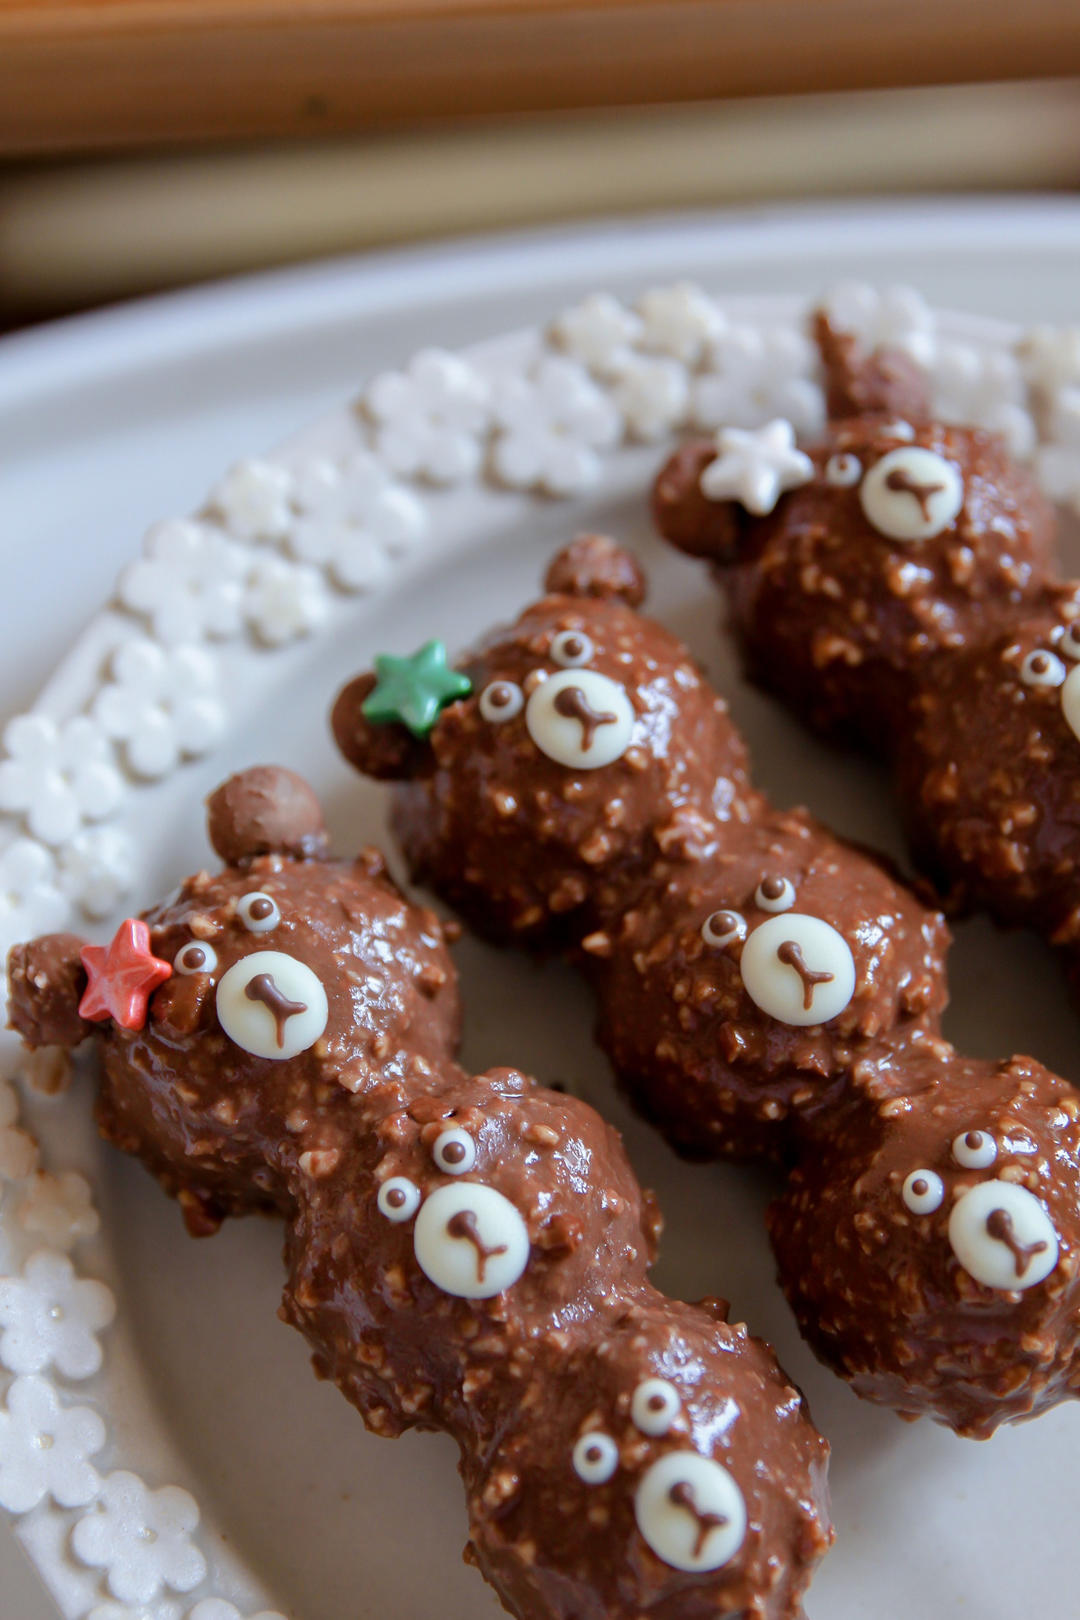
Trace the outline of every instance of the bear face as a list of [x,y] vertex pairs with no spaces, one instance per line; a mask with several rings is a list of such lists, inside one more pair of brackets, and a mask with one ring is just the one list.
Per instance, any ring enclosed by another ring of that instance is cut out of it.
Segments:
[[[549,579],[583,594],[549,594],[460,661],[472,691],[441,710],[421,748],[397,726],[373,725],[367,717],[375,684],[368,674],[348,684],[334,707],[333,724],[339,746],[352,763],[372,774],[407,778],[398,793],[395,825],[416,876],[429,882],[488,934],[553,946],[586,930],[608,903],[621,904],[623,876],[662,858],[702,858],[715,844],[715,827],[748,816],[744,756],[721,701],[709,690],[677,640],[627,607],[623,595],[600,591],[588,564],[599,537],[586,537],[558,559]],[[606,582],[611,553],[604,548],[598,573]]]
[[980,431],[924,422],[917,425],[873,413],[831,423],[825,441],[807,451],[804,479],[765,513],[750,513],[732,497],[705,494],[720,457],[715,442],[695,443],[675,453],[654,482],[653,511],[660,532],[678,548],[713,560],[730,602],[732,623],[755,681],[780,695],[821,732],[877,750],[888,744],[889,726],[902,724],[913,674],[938,652],[959,646],[994,619],[1004,619],[1034,592],[1051,560],[1055,533],[1051,509],[1026,472],[1013,465],[996,437]]
[[941,915],[926,910],[883,866],[836,840],[803,812],[773,813],[750,826],[731,830],[722,859],[677,874],[647,905],[629,909],[610,932],[584,940],[587,963],[600,996],[600,1039],[639,1107],[690,1157],[785,1158],[803,1118],[834,1104],[839,1094],[859,1086],[852,1074],[862,1053],[941,1013],[947,997],[944,963],[947,935]]
[[[428,1063],[451,1062],[460,1020],[455,981],[441,927],[434,915],[409,906],[387,877],[380,857],[371,852],[352,863],[293,853],[244,853],[266,845],[267,829],[261,807],[270,777],[296,792],[291,773],[262,770],[231,779],[209,802],[210,829],[237,863],[189,878],[166,903],[122,924],[109,948],[85,946],[71,936],[51,936],[14,950],[10,968],[12,1024],[32,1043],[74,1043],[90,1034],[100,1046],[104,1078],[98,1105],[99,1122],[111,1141],[146,1158],[168,1189],[178,1193],[192,1229],[213,1231],[225,1211],[291,1203],[303,1162],[325,1162],[350,1134],[349,1099],[399,1072],[403,1083],[418,1050]],[[313,835],[278,803],[279,825],[272,831],[287,851],[307,843]]]
[[914,845],[955,905],[987,904],[1008,922],[1034,926],[1073,954],[1080,935],[1080,881],[1076,853],[1080,845],[1080,661],[1080,588],[1071,586],[1049,593],[1045,606],[999,634],[943,660],[913,706],[913,724],[896,741],[898,777]]
[[984,1436],[1005,1419],[1032,1415],[1070,1393],[1077,1369],[1080,1277],[1080,1106],[1071,1087],[1028,1058],[996,1066],[961,1057],[945,1047],[936,1055],[927,1050],[914,1089],[886,1100],[874,1111],[849,1109],[833,1117],[816,1153],[806,1153],[769,1220],[783,1286],[812,1345],[850,1378],[857,1390],[913,1413],[927,1410],[967,1435]]
[[[634,1308],[602,1357],[572,1357],[547,1371],[558,1397],[543,1401],[544,1424],[537,1422],[535,1402],[526,1399],[521,1419],[508,1430],[479,1483],[470,1528],[472,1553],[481,1568],[502,1571],[541,1596],[553,1615],[598,1619],[627,1612],[626,1570],[633,1570],[648,1612],[674,1616],[776,1616],[797,1612],[808,1564],[824,1547],[819,1519],[823,1486],[822,1454],[801,1446],[800,1486],[782,1476],[779,1455],[760,1438],[767,1429],[789,1447],[801,1434],[799,1398],[758,1341],[726,1323],[720,1303],[664,1336],[662,1350],[654,1332],[655,1307],[647,1300]],[[608,1550],[604,1570],[586,1608],[571,1607],[561,1570],[588,1566],[598,1541]],[[778,1579],[768,1573],[780,1546],[787,1550]],[[535,1551],[526,1565],[513,1554],[526,1543]]]

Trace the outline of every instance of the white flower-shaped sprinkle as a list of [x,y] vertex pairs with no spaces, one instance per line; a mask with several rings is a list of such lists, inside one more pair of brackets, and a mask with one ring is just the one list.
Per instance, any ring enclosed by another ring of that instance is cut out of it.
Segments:
[[547,356],[538,361],[529,377],[517,376],[504,381],[496,398],[495,415],[501,431],[493,447],[492,460],[496,475],[506,484],[520,488],[539,487],[554,495],[569,495],[596,481],[601,467],[596,452],[618,442],[622,425],[618,410],[577,362],[561,356]]
[[1060,504],[1068,506],[1080,515],[1080,449],[1064,444],[1043,445],[1036,453],[1035,468],[1039,485],[1050,499]]
[[56,861],[51,851],[34,839],[22,837],[13,840],[0,853],[0,961],[4,960],[11,945],[40,933],[53,931],[64,923],[68,910],[66,901],[56,886]]
[[60,844],[71,838],[85,820],[94,821],[112,813],[124,794],[124,783],[112,760],[112,751],[99,726],[87,716],[76,716],[59,725],[50,718],[34,713],[15,717],[4,730],[3,741],[7,756],[0,765],[0,809],[24,814],[31,834],[49,844]]
[[19,1107],[17,1094],[11,1082],[0,1078],[0,1180],[13,1181],[21,1180],[33,1173],[38,1163],[39,1149],[33,1137],[18,1126]]
[[190,1538],[199,1521],[199,1508],[190,1493],[175,1486],[151,1491],[139,1477],[124,1471],[108,1475],[93,1509],[75,1525],[70,1542],[77,1557],[88,1566],[104,1569],[107,1587],[117,1599],[129,1604],[148,1603],[164,1588],[187,1593],[206,1576],[206,1560]]
[[810,482],[814,471],[811,459],[796,448],[794,431],[790,422],[778,419],[755,431],[733,428],[723,429],[716,435],[717,456],[701,473],[700,486],[707,498],[714,500],[736,499],[751,513],[761,515],[772,511],[782,493]]
[[1027,381],[1045,397],[1051,397],[1062,389],[1080,385],[1080,326],[1057,328],[1047,325],[1039,325],[1028,331],[1018,345],[1017,352]]
[[26,1376],[17,1378],[8,1389],[6,1410],[0,1410],[0,1506],[15,1515],[29,1512],[48,1496],[65,1508],[81,1507],[93,1500],[101,1479],[89,1459],[101,1450],[106,1438],[105,1424],[96,1412],[82,1407],[63,1408],[52,1385],[42,1377]]
[[78,834],[61,849],[58,859],[58,880],[61,890],[90,917],[97,919],[110,915],[133,886],[135,866],[131,836],[113,826],[107,825],[86,830]]
[[145,537],[144,556],[125,571],[119,583],[119,598],[125,606],[148,617],[156,640],[171,644],[234,636],[242,625],[243,581],[251,561],[247,552],[214,527],[191,521],[171,521],[154,526]]
[[205,648],[189,644],[165,647],[141,637],[121,644],[113,653],[110,666],[111,678],[99,691],[91,711],[106,735],[123,744],[126,761],[134,773],[149,779],[160,778],[175,769],[182,758],[202,756],[218,742],[226,724],[225,710],[218,697],[219,683],[216,659]]
[[293,564],[280,557],[270,557],[258,564],[251,574],[245,604],[245,615],[256,636],[268,646],[276,647],[311,633],[323,623],[328,613],[329,603],[321,575],[313,568]]
[[905,352],[918,364],[928,369],[934,364],[936,348],[935,316],[922,296],[914,289],[900,285],[878,288],[863,283],[849,282],[837,285],[824,300],[823,309],[835,329],[855,336],[863,347],[871,352],[883,348]]
[[1062,444],[1080,450],[1080,386],[1063,387],[1053,398],[1048,414],[1048,426],[1051,437]]
[[115,1314],[115,1300],[111,1290],[99,1281],[77,1278],[67,1255],[41,1249],[27,1260],[21,1278],[0,1278],[0,1361],[15,1374],[39,1373],[52,1364],[68,1379],[82,1379],[93,1375],[101,1366],[102,1352],[96,1334],[110,1324]]
[[231,534],[244,541],[280,539],[288,532],[292,516],[292,476],[283,465],[253,457],[235,464],[212,492],[208,504]]
[[726,324],[726,318],[712,300],[697,286],[688,282],[681,282],[668,287],[654,289],[643,295],[637,306],[642,325],[640,345],[643,349],[670,356],[690,366],[697,365],[710,345],[718,339]]
[[443,350],[433,349],[420,352],[403,372],[387,372],[374,379],[363,400],[376,425],[376,444],[380,455],[393,472],[407,476],[422,476],[442,485],[456,483],[477,473],[482,459],[481,439],[489,422],[489,386],[473,365]]
[[591,370],[603,376],[609,376],[620,370],[631,355],[633,346],[642,333],[642,323],[639,317],[608,293],[594,293],[579,304],[563,312],[552,325],[552,337],[565,351]]
[[[209,1598],[200,1602],[190,1612],[186,1620],[245,1620],[241,1613],[232,1603],[218,1598]],[[277,1611],[264,1611],[249,1617],[249,1620],[285,1620]]]
[[780,416],[792,422],[797,432],[809,437],[821,431],[825,418],[824,394],[814,375],[817,364],[816,350],[804,335],[793,328],[775,328],[764,331],[744,325],[724,330],[709,349],[709,369],[694,381],[693,414],[696,424],[709,430],[727,426],[756,428]]
[[685,418],[689,406],[690,388],[687,370],[681,363],[667,358],[633,355],[624,361],[611,385],[611,394],[632,438],[648,442],[654,441],[673,431]]
[[404,552],[423,535],[427,521],[423,505],[412,492],[393,480],[381,462],[368,452],[360,452],[341,465],[319,457],[297,471],[294,497],[299,513],[290,532],[288,547],[298,561],[326,568],[336,585],[347,591],[360,591],[378,584],[387,572],[388,558]]
[[84,1177],[75,1172],[68,1171],[57,1174],[42,1172],[35,1176],[18,1207],[16,1218],[25,1231],[43,1240],[53,1250],[68,1250],[79,1241],[93,1236],[99,1228],[99,1216],[92,1203],[91,1187]]
[[935,382],[934,403],[935,413],[945,421],[980,427],[1002,434],[1013,456],[1024,457],[1030,455],[1036,444],[1036,425],[1026,406],[1026,392],[1019,362],[1013,354],[1000,350],[987,351],[970,344],[942,342],[939,347],[934,373]]
[[120,1603],[108,1601],[95,1606],[87,1615],[86,1620],[179,1620],[179,1610],[177,1604],[155,1604],[153,1613],[141,1607],[137,1610]]

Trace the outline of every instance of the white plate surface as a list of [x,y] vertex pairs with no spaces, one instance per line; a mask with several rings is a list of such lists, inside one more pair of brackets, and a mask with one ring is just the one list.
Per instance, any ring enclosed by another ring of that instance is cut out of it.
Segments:
[[[191,507],[235,456],[260,449],[356,388],[363,377],[433,341],[452,346],[550,314],[594,285],[626,292],[689,274],[716,292],[813,292],[844,275],[917,282],[934,302],[1031,321],[1075,315],[1080,211],[1063,205],[948,205],[759,215],[567,233],[349,264],[213,289],[9,340],[0,350],[0,517],[9,587],[2,648],[5,707],[21,708],[136,548],[148,520]],[[211,1244],[194,1245],[141,1169],[99,1146],[89,1129],[86,1095],[31,1107],[51,1164],[84,1168],[103,1214],[103,1237],[79,1262],[112,1282],[121,1302],[100,1395],[111,1420],[106,1466],[132,1465],[154,1484],[178,1482],[198,1497],[219,1586],[248,1612],[265,1601],[295,1620],[438,1612],[448,1620],[496,1613],[493,1600],[459,1558],[465,1523],[449,1445],[424,1435],[388,1445],[365,1434],[332,1389],[314,1384],[300,1339],[276,1323],[280,1238],[271,1225],[237,1222]],[[657,1282],[674,1293],[721,1292],[777,1348],[834,1444],[833,1490],[840,1542],[814,1582],[812,1620],[1069,1619],[1080,1569],[1074,1536],[1080,1411],[1061,1411],[979,1448],[923,1423],[911,1428],[858,1401],[806,1354],[774,1285],[759,1218],[769,1187],[753,1171],[686,1170],[616,1102],[590,1039],[589,1000],[570,977],[468,944],[459,952],[468,1012],[466,1059],[478,1067],[506,1061],[577,1084],[623,1125],[638,1172],[659,1190],[669,1223]],[[569,504],[530,503],[525,523],[512,502],[471,548],[432,552],[377,608],[359,598],[329,636],[273,658],[233,711],[230,734],[216,752],[152,790],[153,832],[145,836],[146,902],[204,858],[199,799],[226,770],[260,757],[282,757],[311,775],[326,799],[340,849],[382,834],[383,795],[360,787],[335,757],[318,719],[337,683],[382,644],[402,648],[438,633],[455,646],[534,595],[545,555],[574,526],[603,524],[638,544],[654,575],[653,610],[686,635],[735,702],[764,782],[783,801],[803,800],[843,830],[897,848],[894,818],[871,772],[824,755],[760,697],[741,689],[715,633],[716,605],[697,572],[652,543],[639,498],[607,487]],[[1030,940],[1002,940],[978,923],[963,930],[952,960],[952,1037],[981,1054],[1026,1049],[1073,1074],[1076,1024],[1053,968]],[[0,1613],[38,1620],[9,1563]],[[57,1589],[69,1614],[86,1612],[81,1595]]]

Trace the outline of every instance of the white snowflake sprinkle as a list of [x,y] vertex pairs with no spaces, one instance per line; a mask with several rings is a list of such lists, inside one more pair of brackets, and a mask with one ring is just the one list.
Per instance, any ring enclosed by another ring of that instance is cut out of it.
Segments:
[[108,825],[85,830],[78,834],[60,850],[58,860],[58,881],[60,889],[91,918],[98,919],[110,915],[133,886],[135,866],[133,845],[130,835],[113,826]]
[[596,451],[613,446],[619,439],[622,424],[617,409],[578,363],[560,355],[541,358],[529,377],[508,378],[499,390],[495,410],[501,432],[491,453],[494,469],[501,481],[518,488],[538,487],[554,495],[568,495],[586,487],[599,477],[600,463]]
[[705,467],[700,480],[701,491],[711,500],[737,499],[749,512],[761,515],[772,511],[782,492],[811,482],[814,471],[811,459],[796,448],[794,430],[789,422],[778,419],[755,431],[733,428],[723,429],[716,435],[717,457]]
[[[245,1620],[240,1611],[230,1602],[217,1598],[203,1599],[190,1612],[186,1620]],[[277,1611],[263,1611],[249,1617],[249,1620],[285,1620]]]
[[0,1079],[0,1181],[19,1181],[32,1174],[37,1167],[39,1155],[38,1145],[32,1136],[18,1125],[19,1105],[17,1092],[9,1080]]
[[1040,447],[1035,456],[1035,469],[1039,485],[1050,499],[1069,508],[1080,515],[1080,450],[1070,445],[1049,444]]
[[687,281],[652,290],[642,296],[637,306],[642,322],[640,345],[645,350],[670,356],[689,366],[696,366],[727,325],[726,318],[714,302],[697,286]]
[[206,1560],[190,1538],[199,1521],[199,1509],[189,1493],[175,1486],[152,1491],[136,1475],[122,1471],[107,1476],[93,1510],[75,1524],[70,1543],[76,1555],[84,1564],[104,1570],[107,1587],[119,1601],[131,1604],[151,1602],[164,1587],[180,1593],[190,1591],[206,1576]]
[[709,430],[730,426],[756,429],[779,416],[791,421],[797,432],[807,437],[819,434],[825,422],[824,392],[814,376],[817,364],[816,350],[804,335],[793,328],[760,329],[743,325],[724,330],[709,349],[709,368],[693,384],[693,418],[698,425]]
[[906,353],[919,365],[928,370],[934,365],[936,354],[936,321],[933,312],[920,293],[900,284],[879,289],[864,283],[848,282],[836,286],[823,302],[823,308],[835,330],[854,335],[869,352],[884,348]]
[[939,346],[935,374],[934,408],[937,415],[944,421],[979,427],[1001,434],[1013,456],[1028,457],[1034,449],[1036,441],[1035,422],[1026,407],[1026,392],[1019,362],[1014,355],[1002,350],[987,351],[970,344],[942,342]]
[[681,424],[687,413],[690,394],[689,378],[685,366],[671,359],[633,355],[624,362],[611,385],[611,392],[615,405],[625,421],[628,433],[635,439],[650,442],[665,436]]
[[145,537],[144,556],[125,571],[120,580],[119,595],[124,605],[148,617],[156,639],[170,645],[212,638],[225,638],[237,634],[242,624],[243,581],[251,562],[248,553],[215,527],[191,521],[171,521],[154,526]]
[[243,460],[233,466],[212,492],[208,504],[212,511],[219,516],[228,532],[242,540],[278,540],[286,535],[292,519],[292,478],[285,466],[266,460],[254,458]]
[[424,507],[414,494],[393,480],[375,456],[363,451],[342,464],[320,459],[310,461],[297,475],[294,497],[300,515],[296,518],[288,540],[289,550],[301,562],[326,568],[336,585],[347,591],[360,591],[377,585],[388,574],[388,559],[409,549],[424,533],[427,521]]
[[11,945],[40,933],[54,931],[67,921],[68,904],[57,886],[57,866],[53,853],[37,840],[21,837],[13,840],[0,853],[0,961],[4,960]]
[[276,647],[311,633],[323,623],[328,613],[329,603],[321,576],[314,568],[291,564],[283,558],[271,557],[257,565],[250,578],[245,605],[246,617],[257,637],[268,646]]
[[642,333],[642,323],[639,317],[608,293],[593,293],[581,303],[563,312],[552,325],[552,337],[568,354],[601,376],[611,376],[620,371],[631,357],[633,346]]
[[100,1225],[98,1213],[93,1206],[91,1189],[84,1177],[74,1171],[57,1173],[39,1172],[34,1178],[18,1207],[16,1218],[25,1231],[42,1240],[53,1250],[68,1250],[78,1242],[96,1234]]
[[95,1411],[81,1407],[63,1407],[52,1384],[36,1375],[16,1378],[8,1390],[6,1410],[0,1410],[0,1506],[14,1514],[26,1514],[48,1496],[63,1508],[83,1507],[94,1498],[101,1480],[90,1459],[100,1451],[106,1439],[105,1424]]
[[482,459],[482,438],[490,418],[489,385],[471,364],[443,350],[429,349],[417,355],[405,371],[385,373],[375,378],[363,399],[376,424],[376,443],[379,453],[394,473],[407,476],[423,476],[438,484],[454,484],[476,474]]
[[1064,388],[1080,386],[1080,326],[1057,328],[1047,325],[1039,325],[1028,331],[1018,345],[1017,352],[1024,374],[1029,384],[1045,397],[1051,397]]
[[126,761],[134,773],[155,780],[173,771],[182,759],[198,757],[209,751],[220,739],[226,724],[225,710],[217,695],[220,684],[216,659],[203,647],[192,645],[161,646],[144,638],[123,642],[114,652],[110,664],[111,678],[100,690],[91,711],[106,735],[123,744]]
[[1048,414],[1048,426],[1051,437],[1065,446],[1080,448],[1080,387],[1062,387],[1053,398]]
[[67,1379],[86,1379],[99,1369],[103,1355],[96,1335],[111,1323],[115,1314],[115,1300],[110,1289],[98,1281],[78,1278],[67,1255],[41,1249],[27,1260],[21,1277],[0,1279],[0,1361],[15,1374],[38,1373],[53,1364]]
[[72,838],[84,821],[94,821],[112,813],[124,795],[124,783],[112,760],[112,751],[99,726],[87,716],[76,716],[60,724],[38,713],[17,716],[6,726],[2,740],[8,757],[0,765],[0,810],[23,813],[32,836],[54,846]]

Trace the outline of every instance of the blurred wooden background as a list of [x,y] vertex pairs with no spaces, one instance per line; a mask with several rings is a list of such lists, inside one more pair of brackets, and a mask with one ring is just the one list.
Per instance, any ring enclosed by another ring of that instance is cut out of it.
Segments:
[[0,148],[22,152],[183,141],[330,134],[452,117],[754,95],[1060,75],[1080,70],[1080,5],[1071,0],[795,0],[302,0],[0,0]]
[[1075,188],[1080,177],[1080,0],[663,0],[0,0],[0,325],[218,274],[385,243],[571,217],[825,195],[974,189]]

